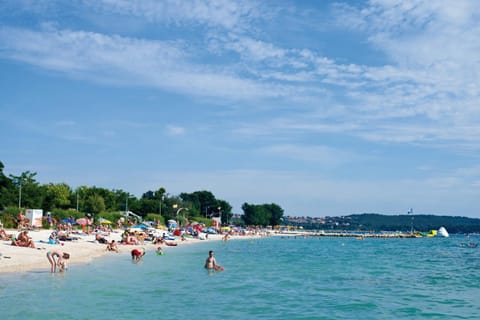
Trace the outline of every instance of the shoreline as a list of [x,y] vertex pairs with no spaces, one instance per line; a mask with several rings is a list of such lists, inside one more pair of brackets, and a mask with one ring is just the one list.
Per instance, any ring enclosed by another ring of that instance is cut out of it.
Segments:
[[[123,230],[116,229],[105,237],[108,241],[114,240],[118,243],[119,253],[106,250],[106,244],[101,244],[95,241],[95,234],[85,235],[81,235],[73,234],[80,239],[72,241],[64,241],[59,244],[49,244],[41,241],[47,241],[49,236],[53,230],[31,230],[28,233],[35,243],[36,248],[12,246],[10,241],[3,240],[0,246],[0,275],[11,273],[19,273],[42,269],[49,270],[50,266],[46,256],[47,251],[56,250],[70,253],[70,258],[68,261],[68,266],[83,264],[104,256],[129,253],[132,249],[140,247],[145,248],[147,252],[156,249],[159,245],[154,244],[147,242],[137,245],[128,245],[120,244],[121,236]],[[175,241],[179,246],[208,241],[222,241],[222,235],[209,235],[207,240],[203,240],[187,237],[185,241]],[[231,236],[229,240],[244,238],[250,238],[250,236]],[[6,233],[17,235],[18,230],[8,229]],[[167,247],[162,244],[162,248]]]

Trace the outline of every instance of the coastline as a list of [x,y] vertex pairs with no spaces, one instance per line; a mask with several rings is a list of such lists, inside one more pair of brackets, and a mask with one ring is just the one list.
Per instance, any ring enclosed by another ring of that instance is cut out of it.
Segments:
[[[59,244],[53,245],[39,241],[47,241],[49,236],[53,230],[32,230],[28,233],[35,243],[36,248],[32,248],[12,246],[10,241],[2,241],[0,248],[0,274],[11,273],[18,273],[42,269],[49,270],[50,265],[46,257],[46,253],[52,250],[56,250],[69,253],[71,258],[67,261],[69,266],[87,263],[94,259],[102,257],[106,255],[114,255],[118,253],[106,250],[106,244],[101,244],[95,241],[95,235],[73,235],[79,238],[73,241],[63,241]],[[125,253],[130,252],[133,248],[144,247],[147,252],[155,250],[158,246],[149,242],[139,245],[126,245],[120,244],[122,230],[117,229],[104,237],[109,241],[114,240],[118,243],[119,253]],[[179,240],[175,242],[180,246],[206,241],[221,241],[223,235],[209,235],[207,240],[201,240],[187,237],[185,241]],[[17,235],[19,231],[11,229],[6,231],[7,233]],[[228,239],[236,239],[239,238],[235,236]]]

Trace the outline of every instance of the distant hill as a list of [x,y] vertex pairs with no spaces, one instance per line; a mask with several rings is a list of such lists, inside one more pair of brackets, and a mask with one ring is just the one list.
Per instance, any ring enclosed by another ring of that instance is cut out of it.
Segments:
[[315,218],[305,217],[299,218],[291,217],[287,217],[286,222],[292,225],[302,226],[307,229],[340,230],[354,230],[377,231],[397,231],[408,232],[412,230],[416,231],[427,232],[431,230],[437,230],[442,226],[446,228],[449,233],[480,233],[480,219],[456,216],[417,215],[385,215],[373,213],[365,213],[336,217]]

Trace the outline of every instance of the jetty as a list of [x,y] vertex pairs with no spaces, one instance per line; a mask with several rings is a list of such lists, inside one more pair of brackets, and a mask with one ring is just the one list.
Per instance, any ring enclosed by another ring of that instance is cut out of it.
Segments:
[[422,234],[418,233],[414,233],[388,232],[349,232],[345,231],[341,232],[319,231],[304,231],[300,232],[298,231],[296,232],[290,232],[280,233],[281,235],[290,236],[318,237],[352,237],[356,238],[360,240],[366,238],[423,238]]

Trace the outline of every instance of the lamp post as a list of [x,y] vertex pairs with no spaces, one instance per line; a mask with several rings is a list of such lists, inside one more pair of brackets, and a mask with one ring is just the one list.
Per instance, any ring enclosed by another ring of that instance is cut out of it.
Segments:
[[128,199],[129,195],[127,192],[126,196],[125,205],[125,215],[128,216]]
[[163,194],[160,198],[159,207],[159,215],[161,215],[162,204],[163,200]]
[[220,221],[220,225],[221,225],[223,221],[221,220],[223,220],[222,217],[222,213],[221,209],[222,209],[219,205],[217,209],[218,209],[218,210]]
[[18,207],[21,208],[21,195],[22,185],[20,181],[19,190],[19,202]]
[[205,216],[207,219],[208,215],[208,212],[209,206],[206,206],[205,211]]

